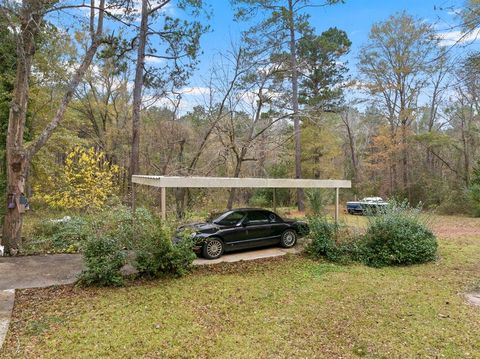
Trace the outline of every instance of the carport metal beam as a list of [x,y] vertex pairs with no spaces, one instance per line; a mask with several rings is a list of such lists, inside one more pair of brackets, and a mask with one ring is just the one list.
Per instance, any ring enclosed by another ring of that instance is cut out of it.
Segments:
[[339,188],[351,188],[351,181],[347,180],[326,180],[304,179],[252,178],[211,177],[189,177],[133,175],[132,180],[133,183],[161,188],[161,211],[162,219],[166,219],[166,188],[275,188],[328,188],[335,189],[335,220],[338,221],[339,211]]

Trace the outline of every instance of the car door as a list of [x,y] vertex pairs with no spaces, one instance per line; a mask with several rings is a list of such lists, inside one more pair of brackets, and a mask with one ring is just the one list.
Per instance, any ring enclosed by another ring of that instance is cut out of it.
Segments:
[[237,248],[238,244],[244,240],[246,236],[247,231],[246,227],[242,225],[244,219],[246,214],[242,211],[236,211],[228,214],[228,215],[216,224],[219,225],[220,229],[218,233],[220,237],[222,237],[227,250],[234,248]]
[[268,212],[264,211],[248,211],[245,220],[245,227],[247,230],[244,247],[253,247],[267,245],[272,244],[271,223],[269,219]]
[[272,212],[271,213],[270,211],[268,216],[270,221],[271,227],[270,234],[272,237],[275,243],[279,242],[284,231],[290,228],[290,226],[282,220],[279,216]]

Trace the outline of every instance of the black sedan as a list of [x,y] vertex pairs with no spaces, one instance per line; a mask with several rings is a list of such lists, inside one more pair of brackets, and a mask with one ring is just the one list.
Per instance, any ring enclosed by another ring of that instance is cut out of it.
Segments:
[[251,208],[241,208],[227,211],[213,218],[205,223],[198,223],[186,225],[179,227],[178,234],[184,231],[188,228],[193,231],[191,237],[195,242],[195,251],[201,254],[204,258],[211,259],[219,258],[223,253],[241,249],[254,248],[272,245],[279,245],[285,248],[289,248],[294,246],[298,238],[308,233],[309,229],[307,223],[302,221],[285,220],[276,214],[268,210]]

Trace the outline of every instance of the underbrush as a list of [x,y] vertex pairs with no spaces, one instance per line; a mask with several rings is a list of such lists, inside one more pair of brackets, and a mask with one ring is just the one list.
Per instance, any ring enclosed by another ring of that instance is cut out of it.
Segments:
[[141,208],[136,209],[135,217],[129,207],[118,205],[93,213],[80,214],[37,222],[30,227],[29,235],[33,238],[25,242],[23,249],[23,254],[44,253],[66,253],[81,252],[84,258],[85,268],[80,277],[80,283],[84,285],[117,286],[124,284],[121,269],[126,264],[130,264],[136,268],[139,276],[151,278],[166,275],[182,276],[190,270],[193,261],[196,257],[192,250],[193,244],[188,238],[174,245],[172,240],[176,226],[176,222],[162,222],[158,216],[147,209]]
[[26,254],[45,253],[74,253],[78,251],[81,246],[91,234],[90,227],[87,218],[79,216],[72,217],[66,216],[59,219],[49,219],[39,222],[34,223],[31,229],[28,240],[23,243],[22,253]]
[[133,247],[135,252],[135,259],[133,264],[140,275],[149,278],[157,278],[166,275],[181,276],[186,274],[190,271],[193,261],[196,257],[193,248],[194,242],[188,237],[188,232],[183,234],[183,240],[175,244],[171,243],[174,235],[172,226],[163,225],[160,221],[154,226],[139,228],[141,234],[138,238]]
[[137,208],[134,222],[131,210],[127,206],[116,205],[118,206],[107,207],[102,210],[91,213],[77,214],[68,215],[58,218],[62,215],[57,214],[56,218],[35,220],[31,224],[26,232],[27,237],[23,244],[22,253],[26,254],[49,253],[75,253],[81,250],[82,247],[91,236],[109,236],[116,239],[121,246],[126,249],[131,249],[137,227],[149,226],[155,222],[155,217],[149,210],[142,208]]
[[[123,284],[123,279],[121,275],[121,269],[125,263],[131,264],[137,271],[139,276],[150,278],[156,278],[169,275],[180,276],[188,273],[196,256],[192,250],[193,242],[187,238],[176,244],[172,244],[175,228],[175,223],[164,223],[157,216],[145,209],[137,209],[134,219],[128,209],[121,216],[109,215],[102,217],[98,217],[90,223],[94,234],[87,242],[83,254],[85,259],[86,267],[80,278],[81,282],[88,285],[95,285],[106,286]],[[125,256],[126,249],[133,255]]]
[[347,226],[343,224],[336,224],[330,221],[325,217],[311,217],[310,225],[312,240],[306,249],[307,254],[314,258],[324,257],[329,260],[342,263],[351,262],[362,262],[370,266],[379,267],[394,265],[408,265],[428,262],[435,260],[437,253],[437,241],[429,227],[428,218],[421,215],[421,208],[413,208],[405,203],[393,203],[379,213],[367,215],[368,221],[366,231],[363,235],[353,231]]
[[121,269],[124,265],[126,256],[118,242],[114,238],[102,236],[100,237],[92,237],[87,240],[84,246],[83,251],[85,270],[81,273],[79,282],[84,285],[109,286],[121,286],[125,282],[121,273]]

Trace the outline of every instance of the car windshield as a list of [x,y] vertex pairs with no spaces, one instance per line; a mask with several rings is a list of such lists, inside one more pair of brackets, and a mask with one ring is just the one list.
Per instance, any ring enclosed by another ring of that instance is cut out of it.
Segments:
[[225,215],[223,214],[225,213],[220,213],[216,212],[218,213],[211,213],[206,220],[207,223],[211,223],[213,222],[221,216]]
[[212,220],[213,223],[221,225],[234,225],[244,218],[245,214],[244,212],[234,211],[236,212],[228,212],[223,214]]

